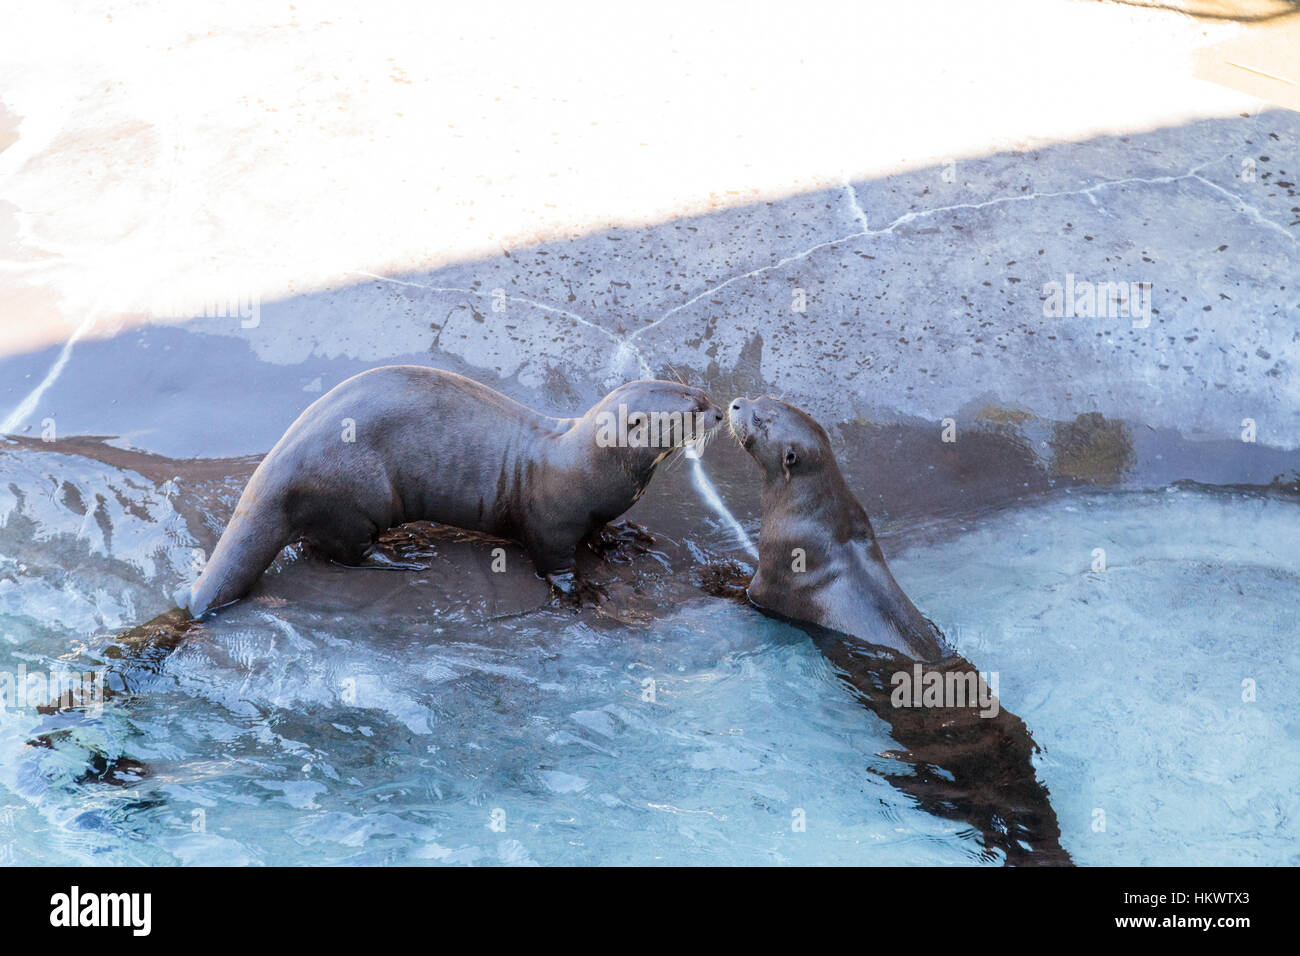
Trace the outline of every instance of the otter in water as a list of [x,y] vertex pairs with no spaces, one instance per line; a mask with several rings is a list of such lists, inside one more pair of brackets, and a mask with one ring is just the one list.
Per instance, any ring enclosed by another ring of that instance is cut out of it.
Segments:
[[935,626],[918,611],[890,574],[866,513],[843,479],[824,429],[802,410],[777,399],[765,397],[755,400],[736,398],[729,410],[730,428],[743,448],[756,460],[762,473],[762,524],[758,570],[748,588],[749,599],[760,608],[855,636],[922,661],[938,661],[952,652]]
[[970,822],[978,828],[989,853],[1000,851],[1008,864],[1070,864],[1047,789],[1037,780],[1031,757],[1039,750],[1022,720],[999,706],[983,675],[950,647],[936,626],[919,612],[891,575],[866,514],[842,476],[825,430],[804,411],[777,398],[735,399],[729,409],[730,429],[763,473],[759,568],[747,587],[747,599],[765,613],[790,621],[805,630],[869,709],[889,723],[892,735],[907,751],[891,753],[904,770],[884,776],[934,814]]

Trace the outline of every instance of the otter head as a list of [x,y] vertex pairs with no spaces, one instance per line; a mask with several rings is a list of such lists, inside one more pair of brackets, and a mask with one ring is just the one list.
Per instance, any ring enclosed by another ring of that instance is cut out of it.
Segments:
[[731,404],[728,415],[731,432],[741,445],[757,462],[766,481],[790,481],[820,472],[827,462],[835,462],[828,437],[820,425],[800,409],[779,399],[764,396],[756,399],[736,398]]
[[586,414],[594,429],[594,440],[599,447],[629,449],[634,461],[652,467],[676,449],[693,448],[698,452],[716,432],[723,420],[723,413],[702,390],[676,382],[653,380],[639,380],[617,387]]

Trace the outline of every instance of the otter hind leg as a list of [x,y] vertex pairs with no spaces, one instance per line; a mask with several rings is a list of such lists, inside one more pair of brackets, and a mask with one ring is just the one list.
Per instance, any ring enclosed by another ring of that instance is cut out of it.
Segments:
[[304,521],[302,526],[307,529],[302,539],[316,556],[347,566],[357,566],[363,562],[373,547],[381,529],[371,520],[359,512],[339,509],[311,516],[316,520]]
[[368,541],[358,541],[349,538],[330,535],[322,536],[315,535],[302,539],[307,551],[315,559],[352,567],[360,565],[365,561],[373,545]]

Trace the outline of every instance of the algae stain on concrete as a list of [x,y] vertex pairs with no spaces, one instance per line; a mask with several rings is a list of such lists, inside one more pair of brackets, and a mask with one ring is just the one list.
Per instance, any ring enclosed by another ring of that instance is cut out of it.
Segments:
[[1107,419],[1098,412],[1080,414],[1073,422],[1060,422],[1055,425],[1049,442],[1052,453],[1051,471],[1057,476],[1073,478],[1100,486],[1109,486],[1119,483],[1136,462],[1132,438],[1126,425],[1120,421]]

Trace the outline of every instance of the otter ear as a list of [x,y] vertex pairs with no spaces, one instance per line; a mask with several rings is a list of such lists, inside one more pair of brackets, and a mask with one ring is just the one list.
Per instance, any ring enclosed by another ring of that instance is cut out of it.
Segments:
[[782,464],[784,477],[787,482],[791,479],[790,470],[795,467],[799,460],[799,456],[793,447],[787,446],[782,457]]

